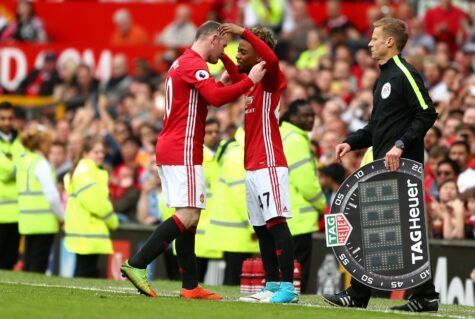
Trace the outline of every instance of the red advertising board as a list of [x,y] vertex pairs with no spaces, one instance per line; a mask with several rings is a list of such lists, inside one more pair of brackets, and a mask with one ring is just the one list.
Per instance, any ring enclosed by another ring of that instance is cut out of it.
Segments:
[[[115,27],[112,19],[114,12],[122,8],[128,8],[135,23],[145,29],[151,39],[161,30],[174,19],[174,15],[177,5],[176,3],[104,3],[92,1],[73,1],[71,2],[36,2],[34,6],[37,16],[41,18],[45,26],[48,36],[52,42],[61,43],[88,45],[97,45],[106,46],[110,44],[110,39]],[[192,19],[195,24],[199,25],[205,21],[209,10],[209,3],[194,3],[190,1],[189,5],[192,9]],[[4,4],[14,13],[17,1],[9,0],[2,0],[0,3]]]
[[123,54],[127,56],[131,70],[135,59],[140,58],[144,58],[150,61],[152,66],[165,49],[161,47],[152,46],[128,47],[120,47],[76,45],[46,45],[24,44],[18,44],[13,46],[6,45],[0,47],[0,85],[9,91],[13,91],[30,70],[42,64],[44,52],[55,51],[58,55],[58,68],[67,60],[71,59],[77,63],[84,63],[92,67],[97,78],[103,81],[110,77],[112,60],[115,55],[119,54]]
[[121,272],[120,271],[120,267],[125,260],[129,258],[130,252],[130,242],[127,240],[116,240],[118,239],[112,241],[113,245],[114,253],[108,256],[107,265],[107,278],[117,280],[122,280]]

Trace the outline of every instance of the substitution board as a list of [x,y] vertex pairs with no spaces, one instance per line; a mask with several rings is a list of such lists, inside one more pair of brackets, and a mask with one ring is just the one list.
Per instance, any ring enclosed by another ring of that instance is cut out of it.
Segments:
[[431,278],[425,211],[422,164],[408,159],[401,159],[399,170],[394,172],[387,170],[383,158],[361,167],[345,180],[337,192],[332,203],[330,214],[325,216],[327,246],[332,248],[337,259],[353,278],[375,289],[390,290],[405,290],[419,285]]

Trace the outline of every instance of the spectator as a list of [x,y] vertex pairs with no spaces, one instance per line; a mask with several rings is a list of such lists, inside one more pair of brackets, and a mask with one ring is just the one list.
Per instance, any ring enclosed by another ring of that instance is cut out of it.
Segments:
[[132,17],[130,13],[127,9],[123,8],[116,11],[113,16],[113,20],[116,27],[116,29],[111,37],[110,44],[117,46],[144,45],[149,44],[149,37],[146,32],[141,26],[134,24]]
[[30,96],[52,96],[55,86],[60,83],[60,79],[56,67],[57,55],[53,52],[49,52],[44,55],[42,67],[38,69],[34,69],[20,84],[17,93],[20,94]]
[[138,130],[138,136],[141,143],[141,147],[137,156],[137,162],[141,165],[145,167],[154,160],[155,156],[155,147],[158,135],[157,131],[153,125],[147,122],[141,124]]
[[446,158],[439,161],[436,167],[435,175],[435,179],[431,185],[427,189],[429,195],[431,199],[440,200],[439,188],[445,181],[450,180],[457,180],[460,174],[460,168],[458,164],[454,161],[450,159]]
[[137,186],[136,179],[137,179],[136,172],[133,168],[125,165],[121,165],[114,171],[114,185],[113,192],[111,192],[111,198],[114,210],[119,214],[119,219],[124,222],[137,222],[137,217],[136,210],[138,201],[140,196],[140,192]]
[[457,180],[458,191],[463,192],[470,188],[475,187],[475,170],[471,169],[468,165],[470,158],[470,147],[468,143],[463,141],[456,141],[450,148],[449,153],[449,157],[453,160],[459,165],[460,169],[460,174]]
[[1,40],[11,40],[23,42],[47,42],[47,37],[42,20],[36,17],[33,7],[33,3],[27,0],[18,0],[16,19],[5,27],[4,31],[1,34]]
[[99,81],[93,76],[91,68],[85,64],[81,64],[77,67],[73,84],[75,95],[84,96],[88,96],[95,93],[98,89],[99,85]]
[[70,124],[67,120],[63,119],[56,122],[56,125],[54,133],[54,141],[57,142],[62,143],[67,146],[68,141],[68,137],[71,132],[71,128]]
[[156,171],[155,161],[153,158],[147,166],[146,171],[144,175],[144,180],[137,206],[137,219],[141,224],[148,225],[153,225],[157,224],[162,221],[162,213],[160,209],[160,200],[162,192],[161,182]]
[[347,44],[349,37],[349,31],[354,28],[347,16],[341,13],[341,0],[330,0],[326,2],[327,18],[324,23],[324,29],[326,33],[330,38],[331,43],[335,46],[341,44]]
[[129,75],[128,66],[128,60],[126,56],[122,54],[119,54],[113,57],[112,63],[112,67],[111,78],[103,86],[101,90],[106,94],[108,101],[109,105],[116,105],[127,92],[132,81]]
[[67,159],[67,151],[65,143],[55,141],[52,144],[48,155],[48,159],[52,166],[55,171],[58,182],[62,182],[64,176],[72,167],[72,161]]
[[452,53],[454,53],[457,49],[456,39],[458,34],[463,31],[460,21],[467,19],[467,14],[460,9],[452,5],[452,0],[440,0],[439,5],[429,9],[427,11],[424,18],[426,30],[427,33],[434,37],[437,42],[444,42],[449,44]]
[[425,32],[424,23],[423,19],[415,18],[412,21],[411,35],[408,40],[405,51],[407,55],[414,54],[418,48],[422,47],[426,49],[430,52],[433,52],[435,49],[435,42],[432,36]]
[[320,58],[328,53],[328,49],[324,43],[323,45],[320,33],[315,28],[307,33],[307,49],[300,54],[296,63],[296,67],[301,70],[304,69],[317,69]]
[[81,149],[83,148],[84,142],[85,141],[84,136],[80,133],[76,131],[72,131],[68,138],[67,150],[68,152],[68,158],[71,159],[78,158],[80,155]]
[[346,174],[345,169],[341,164],[337,163],[333,163],[320,169],[319,180],[326,197],[326,201],[329,207],[331,203],[332,203],[338,189],[345,179]]
[[465,111],[463,118],[463,123],[466,124],[473,126],[475,126],[475,106],[468,107]]
[[134,72],[133,77],[135,81],[147,83],[152,83],[156,81],[155,77],[158,75],[152,70],[149,63],[146,59],[138,58],[134,63]]
[[186,5],[179,5],[176,9],[175,13],[175,17],[174,21],[169,24],[155,39],[155,43],[158,44],[163,45],[169,48],[181,48],[186,47],[191,45],[195,39],[196,27],[191,20],[191,12],[190,8]]
[[442,137],[442,133],[440,129],[438,128],[439,127],[433,126],[427,133],[424,139],[424,147],[426,151],[426,152],[430,152],[431,148],[437,145]]
[[462,201],[458,197],[459,193],[457,188],[457,184],[455,180],[447,180],[439,186],[440,200],[439,207],[435,206],[438,211],[438,214],[442,216],[443,234],[443,239],[465,239],[464,228],[464,206]]
[[465,238],[474,239],[475,235],[475,188],[471,188],[462,193],[461,197],[464,203],[465,212],[464,216],[465,224]]
[[455,129],[461,124],[461,120],[459,116],[452,114],[453,115],[449,115],[445,121],[444,125],[442,129],[442,133],[443,141],[444,141],[446,145],[450,145],[454,142],[455,134]]
[[[306,49],[311,50],[315,50],[315,48],[310,48],[309,41],[311,41],[308,36],[309,32],[315,29],[315,24],[312,19],[308,15],[308,10],[306,2],[303,0],[293,0],[289,2],[291,10],[288,11],[290,17],[286,18],[283,24],[281,38],[287,47],[288,56],[286,56],[288,61],[295,61],[300,53]],[[317,47],[322,43],[320,35],[318,35]]]
[[213,0],[210,12],[208,16],[208,20],[217,21],[221,23],[232,23],[241,25],[242,15],[242,11],[246,1],[244,0]]

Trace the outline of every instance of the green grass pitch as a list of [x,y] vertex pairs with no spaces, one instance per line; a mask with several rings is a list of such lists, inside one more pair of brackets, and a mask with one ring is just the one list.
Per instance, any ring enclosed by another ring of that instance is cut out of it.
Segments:
[[227,319],[239,318],[250,319],[264,318],[281,319],[303,319],[307,318],[318,319],[336,318],[341,319],[361,318],[365,319],[378,318],[458,318],[462,319],[475,318],[475,307],[443,305],[437,314],[404,314],[389,311],[389,307],[402,302],[382,299],[372,299],[366,310],[340,309],[327,306],[319,296],[310,295],[302,296],[299,304],[291,305],[253,304],[238,302],[239,287],[211,287],[215,291],[226,296],[225,301],[183,300],[179,298],[180,282],[156,281],[152,284],[160,296],[156,298],[148,298],[138,294],[129,282],[119,281],[79,279],[70,279],[25,273],[0,271],[0,319],[56,319],[91,319],[95,318],[132,319],[179,319],[183,318],[198,319],[222,318]]

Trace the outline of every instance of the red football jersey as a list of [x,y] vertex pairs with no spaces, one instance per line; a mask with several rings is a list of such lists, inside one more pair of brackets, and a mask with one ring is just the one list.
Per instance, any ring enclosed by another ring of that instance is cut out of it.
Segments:
[[167,74],[165,85],[165,112],[163,129],[158,138],[156,148],[156,165],[201,165],[203,160],[203,146],[205,131],[205,123],[208,111],[208,105],[220,106],[236,99],[252,87],[253,83],[248,77],[242,79],[238,83],[224,87],[221,82],[216,83],[210,74],[206,63],[200,55],[191,49],[187,49],[172,65]]
[[[247,29],[242,33],[242,38],[249,42],[254,48],[262,59],[266,62],[266,73],[262,81],[258,83],[250,90],[246,94],[245,117],[245,161],[244,165],[246,170],[256,170],[269,167],[286,167],[287,164],[283,149],[282,141],[279,129],[279,110],[281,93],[286,87],[286,82],[284,74],[280,71],[278,58],[272,50],[259,38]],[[233,82],[240,80],[244,75],[238,73],[235,64],[227,57],[223,57],[223,62]]]

